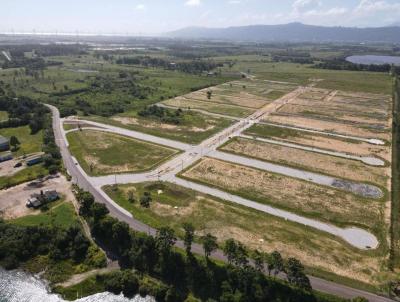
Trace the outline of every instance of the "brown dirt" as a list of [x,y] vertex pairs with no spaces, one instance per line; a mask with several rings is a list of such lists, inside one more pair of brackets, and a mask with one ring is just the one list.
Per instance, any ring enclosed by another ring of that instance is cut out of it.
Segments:
[[50,179],[44,182],[42,187],[39,188],[35,187],[28,187],[26,183],[4,190],[0,190],[0,206],[1,216],[5,219],[13,219],[24,216],[29,215],[39,214],[41,212],[38,210],[30,209],[25,206],[27,200],[31,194],[41,192],[39,190],[54,189],[64,196],[66,201],[72,201],[74,197],[71,190],[71,185],[64,176],[57,177],[59,178]]

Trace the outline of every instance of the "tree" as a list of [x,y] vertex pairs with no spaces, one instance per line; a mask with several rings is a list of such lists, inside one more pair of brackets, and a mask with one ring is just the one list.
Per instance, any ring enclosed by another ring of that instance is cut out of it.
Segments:
[[21,144],[20,143],[17,137],[15,136],[11,136],[10,139],[10,145],[13,146],[14,151],[18,150],[17,149],[17,146]]
[[147,208],[151,207],[150,206],[150,204],[152,200],[151,196],[149,192],[144,192],[144,195],[141,197],[140,202],[141,206]]
[[208,90],[207,93],[207,98],[210,99],[211,99],[212,95],[212,91],[210,90]]
[[202,239],[203,247],[205,255],[206,258],[208,259],[212,252],[216,250],[218,248],[217,239],[217,238],[209,233],[202,237]]
[[192,224],[190,223],[184,223],[183,226],[183,228],[185,232],[184,239],[184,243],[187,255],[190,255],[191,253],[191,246],[193,242],[194,238],[194,228]]
[[257,250],[256,249],[253,253],[254,265],[256,270],[260,272],[263,272],[264,270],[264,254]]
[[168,254],[175,243],[177,239],[176,238],[174,232],[174,230],[168,227],[163,227],[158,230],[156,236],[156,245],[159,251],[160,252],[164,254]]
[[229,263],[232,264],[235,258],[237,249],[236,242],[232,239],[228,239],[225,243],[223,250],[224,254],[227,258]]
[[132,203],[136,202],[135,201],[135,195],[133,190],[129,190],[128,193],[128,201]]
[[78,197],[78,202],[80,203],[79,214],[83,216],[87,216],[91,214],[90,213],[91,208],[95,201],[93,195],[89,192],[82,192]]
[[295,258],[289,258],[286,265],[286,269],[285,267],[287,278],[289,283],[293,285],[308,291],[312,290],[311,289],[311,287],[310,282],[307,276],[305,275],[303,266],[299,260]]
[[357,297],[355,298],[354,298],[350,301],[353,302],[368,302],[368,300],[364,297]]
[[273,251],[268,258],[268,267],[269,275],[271,271],[274,270],[274,274],[275,276],[282,271],[283,271],[284,268],[283,259],[281,255],[278,251]]
[[103,204],[98,203],[94,203],[91,207],[91,213],[95,222],[100,220],[106,216],[109,212],[109,211],[105,205]]

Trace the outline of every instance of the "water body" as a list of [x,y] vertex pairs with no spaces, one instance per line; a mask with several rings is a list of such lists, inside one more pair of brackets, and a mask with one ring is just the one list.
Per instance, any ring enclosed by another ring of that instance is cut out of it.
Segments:
[[356,64],[363,64],[368,65],[372,64],[377,65],[391,64],[398,65],[400,66],[400,56],[392,56],[372,55],[353,55],[355,56],[350,56],[346,58],[346,61]]
[[[0,269],[0,302],[62,302],[66,301],[56,294],[49,293],[47,284],[42,280],[30,274],[17,270],[11,271],[7,271],[1,268]],[[119,294],[119,296],[106,292],[97,294],[76,300],[74,301],[85,302],[155,302],[154,298],[148,297],[144,298],[137,296],[131,299],[126,298]]]

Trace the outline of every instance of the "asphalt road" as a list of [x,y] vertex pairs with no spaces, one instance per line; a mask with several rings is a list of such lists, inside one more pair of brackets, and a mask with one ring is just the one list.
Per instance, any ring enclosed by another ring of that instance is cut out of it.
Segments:
[[[74,182],[78,184],[82,188],[92,193],[97,202],[106,204],[111,216],[121,221],[125,222],[133,229],[140,232],[144,232],[150,235],[156,235],[156,230],[134,218],[127,215],[119,210],[111,203],[89,182],[76,165],[67,147],[62,134],[62,125],[61,125],[59,112],[57,108],[50,105],[46,105],[51,109],[53,117],[53,128],[56,142],[60,149],[65,167],[70,175],[72,176]],[[356,289],[322,279],[311,276],[308,276],[312,285],[313,289],[326,293],[335,295],[350,299],[358,296],[362,296],[366,298],[371,302],[389,302],[393,300],[364,291]],[[221,261],[228,261],[220,249],[212,254],[212,257]],[[200,244],[193,244],[192,251],[197,254],[203,254],[203,250]],[[182,241],[177,241],[176,244],[177,247],[183,248],[184,246]]]

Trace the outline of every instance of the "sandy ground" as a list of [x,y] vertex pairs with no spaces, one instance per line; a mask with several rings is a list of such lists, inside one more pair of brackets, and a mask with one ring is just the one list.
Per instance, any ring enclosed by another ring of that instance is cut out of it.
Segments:
[[251,140],[247,139],[237,138],[226,145],[221,149],[228,151],[261,159],[281,164],[286,164],[322,173],[364,182],[372,182],[385,187],[389,185],[389,179],[390,175],[385,168],[369,166],[357,161],[308,151]]
[[51,179],[44,181],[42,187],[31,187],[26,183],[4,190],[0,191],[0,206],[1,216],[5,219],[12,219],[28,215],[36,214],[40,213],[40,210],[36,210],[26,207],[26,202],[30,195],[34,193],[40,193],[40,190],[54,189],[64,196],[66,201],[72,201],[74,198],[73,194],[70,188],[71,184],[66,179],[64,176],[59,176],[61,177]]
[[367,226],[374,226],[376,222],[381,221],[382,217],[381,211],[384,205],[381,201],[367,200],[361,201],[351,193],[347,193],[292,178],[279,175],[260,170],[209,158],[205,158],[196,165],[184,173],[184,176],[232,191],[254,195],[272,205],[282,207],[290,210],[295,209],[301,212],[306,213],[324,221],[333,221],[337,220],[351,224],[357,223]]

